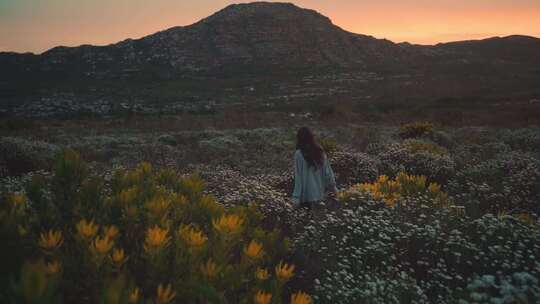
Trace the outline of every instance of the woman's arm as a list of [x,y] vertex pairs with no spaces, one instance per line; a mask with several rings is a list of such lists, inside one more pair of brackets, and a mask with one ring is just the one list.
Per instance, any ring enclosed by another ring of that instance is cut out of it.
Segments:
[[337,191],[335,177],[334,173],[331,167],[327,157],[325,155],[324,160],[323,172],[326,185],[326,190],[331,191],[329,192],[336,193]]
[[302,156],[298,153],[302,153],[298,151],[295,153],[294,162],[294,190],[292,196],[293,203],[295,206],[299,206],[302,194],[302,187],[303,167]]

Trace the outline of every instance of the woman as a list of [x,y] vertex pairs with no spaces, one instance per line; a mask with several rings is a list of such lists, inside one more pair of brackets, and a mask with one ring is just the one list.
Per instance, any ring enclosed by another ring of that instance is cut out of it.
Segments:
[[337,192],[334,174],[331,168],[327,158],[321,146],[316,141],[312,132],[308,128],[304,127],[297,132],[297,144],[294,157],[295,161],[295,184],[292,196],[293,203],[295,207],[305,207],[310,210],[314,204],[325,199],[327,191],[333,194]]

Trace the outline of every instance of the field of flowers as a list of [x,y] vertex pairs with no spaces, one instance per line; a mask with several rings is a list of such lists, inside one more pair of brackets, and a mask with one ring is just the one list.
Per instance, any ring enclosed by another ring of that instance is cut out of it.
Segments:
[[445,129],[423,122],[394,127],[352,126],[345,128],[314,128],[331,159],[340,191],[336,200],[317,205],[313,213],[292,209],[288,197],[292,189],[292,155],[294,147],[294,128],[179,132],[152,134],[123,132],[98,135],[61,132],[37,139],[18,135],[2,136],[0,167],[0,231],[4,248],[1,252],[2,271],[0,297],[2,303],[398,303],[539,303],[540,293],[540,129],[495,129],[472,127]]

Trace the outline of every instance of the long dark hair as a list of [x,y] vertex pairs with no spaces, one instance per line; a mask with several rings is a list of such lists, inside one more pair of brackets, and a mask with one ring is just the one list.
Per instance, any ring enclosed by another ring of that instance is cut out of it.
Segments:
[[297,135],[297,142],[296,149],[300,150],[304,158],[310,166],[314,167],[318,167],[322,166],[323,162],[324,152],[321,146],[317,143],[313,134],[310,129],[306,127],[303,127],[298,130]]

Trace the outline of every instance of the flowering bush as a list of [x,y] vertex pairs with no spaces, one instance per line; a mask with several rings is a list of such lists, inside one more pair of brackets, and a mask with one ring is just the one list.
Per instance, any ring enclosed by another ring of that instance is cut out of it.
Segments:
[[536,152],[540,157],[540,128],[525,128],[527,129],[507,130],[503,130],[500,135],[500,140],[510,146],[514,150],[521,150],[527,152]]
[[336,175],[336,181],[340,186],[350,185],[355,183],[371,181],[377,177],[379,172],[378,167],[380,165],[376,159],[364,153],[337,152],[332,154],[329,160]]
[[381,173],[391,176],[394,176],[400,172],[405,171],[417,175],[422,175],[427,176],[428,180],[437,182],[443,184],[445,184],[447,180],[453,176],[455,167],[455,163],[449,156],[436,154],[426,151],[415,151],[411,152],[408,148],[401,144],[391,144],[384,151],[378,154],[378,157],[381,163]]
[[[87,174],[86,166],[76,152],[67,150],[58,158],[51,183],[38,184],[51,190],[50,196],[36,190],[10,195],[3,199],[0,215],[3,240],[6,235],[8,257],[2,260],[6,269],[22,268],[14,286],[7,295],[10,302],[55,303],[62,298],[65,302],[90,303],[154,303],[195,302],[269,303],[272,298],[277,304],[289,292],[287,283],[296,273],[295,265],[288,263],[289,244],[278,229],[265,230],[261,225],[262,216],[254,205],[226,209],[212,197],[204,194],[204,182],[196,175],[180,177],[172,170],[154,170],[149,163],[142,163],[133,171],[117,171],[109,184]],[[293,295],[297,303],[308,303],[309,296],[300,293]]]
[[[303,232],[293,241],[300,255],[310,262],[304,268],[310,271],[304,275],[315,282],[314,297],[317,303],[456,303],[460,300],[487,303],[504,298],[500,303],[515,303],[518,298],[524,303],[532,303],[537,299],[539,284],[537,279],[540,274],[540,230],[526,225],[512,217],[498,218],[488,214],[474,221],[462,214],[457,214],[451,209],[430,207],[431,200],[424,196],[411,196],[403,199],[407,202],[399,208],[387,208],[385,204],[364,192],[353,197],[349,202],[345,201],[343,209],[328,213],[324,218],[311,221]],[[488,285],[478,285],[477,279],[486,276],[501,277],[501,281]]]
[[54,158],[54,155],[60,150],[57,146],[41,141],[32,141],[15,137],[2,137],[0,140],[0,177],[7,176],[13,176],[22,174],[40,169],[47,168]]
[[446,132],[441,130],[437,130],[428,135],[428,138],[432,141],[440,146],[447,148],[451,148],[453,147],[457,144],[450,134]]
[[427,196],[433,203],[432,205],[437,207],[448,206],[449,202],[448,195],[441,190],[441,186],[436,183],[432,183],[426,184],[426,176],[419,176],[409,175],[401,171],[393,180],[384,175],[380,176],[374,183],[363,183],[355,185],[337,194],[340,200],[345,201],[362,192],[366,192],[376,199],[380,199],[389,207],[393,208],[405,198],[419,196]]
[[319,139],[319,142],[324,151],[329,155],[337,151],[338,149],[338,145],[336,140],[332,138],[328,137],[327,137]]
[[518,212],[531,212],[540,215],[540,209],[538,203],[540,199],[540,161],[526,154],[515,152],[503,154],[496,157],[477,164],[468,166],[457,172],[448,185],[449,192],[458,200],[467,206],[469,213],[479,216],[487,212],[497,213],[501,211]]
[[422,140],[416,139],[408,139],[404,141],[403,146],[411,153],[416,153],[423,152],[430,153],[436,155],[445,156],[450,153],[444,148],[434,143]]
[[415,122],[413,123],[405,124],[400,127],[399,132],[399,136],[402,138],[414,138],[424,136],[424,135],[428,135],[432,133],[434,128],[433,124],[432,124],[428,122]]
[[488,143],[480,144],[476,144],[460,145],[454,149],[453,154],[453,158],[455,161],[457,168],[461,169],[467,166],[471,165],[475,165],[481,162],[495,158],[502,154],[507,154],[511,152],[511,148],[507,144],[500,142],[490,142]]

